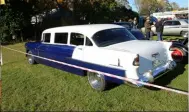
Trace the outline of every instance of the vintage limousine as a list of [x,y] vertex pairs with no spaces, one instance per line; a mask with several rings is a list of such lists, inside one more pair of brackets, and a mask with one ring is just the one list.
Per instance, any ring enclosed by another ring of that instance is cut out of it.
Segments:
[[[42,32],[41,42],[29,42],[25,44],[26,51],[28,54],[27,56],[29,64],[40,63],[69,72],[83,76],[87,75],[89,83],[94,90],[99,90],[101,91],[106,89],[108,82],[113,82],[121,84],[129,82],[107,76],[103,74],[94,73],[65,65],[42,59],[31,55],[36,55],[42,57],[55,60],[90,69],[112,74],[123,77],[129,78],[135,80],[152,83],[155,79],[161,76],[165,73],[175,68],[176,64],[173,60],[171,54],[175,51],[170,51],[171,42],[166,42],[143,40],[137,40],[128,30],[123,27],[118,25],[108,24],[93,24],[89,25],[84,25],[68,26],[52,28],[46,30]],[[135,82],[130,83],[138,87],[143,86],[142,84]]]

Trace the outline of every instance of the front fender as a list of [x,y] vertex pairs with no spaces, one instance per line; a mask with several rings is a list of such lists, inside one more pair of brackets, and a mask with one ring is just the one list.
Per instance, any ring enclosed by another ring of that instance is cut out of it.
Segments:
[[[39,48],[37,47],[41,45],[41,42],[29,42],[25,43],[26,54],[29,50],[30,51],[32,51],[32,53],[36,54],[36,49]],[[26,56],[27,56],[28,55],[26,55]]]

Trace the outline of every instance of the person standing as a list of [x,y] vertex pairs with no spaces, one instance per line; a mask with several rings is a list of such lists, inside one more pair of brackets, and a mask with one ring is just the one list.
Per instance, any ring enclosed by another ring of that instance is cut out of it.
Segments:
[[137,29],[137,18],[135,17],[133,21],[133,28],[136,29]]
[[144,25],[145,27],[146,39],[150,40],[151,36],[151,31],[150,18],[148,16],[147,18]]
[[164,40],[162,38],[163,28],[163,24],[160,18],[158,18],[158,20],[155,24],[157,35],[159,41],[160,41]]

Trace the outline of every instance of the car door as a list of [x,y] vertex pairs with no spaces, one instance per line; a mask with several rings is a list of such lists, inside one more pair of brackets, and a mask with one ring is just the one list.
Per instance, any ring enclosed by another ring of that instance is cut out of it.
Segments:
[[[50,46],[51,34],[52,33],[43,33],[42,37],[43,35],[42,39],[42,43],[39,47],[38,45],[37,52],[38,50],[38,56],[45,58],[49,58],[49,54],[48,50]],[[49,61],[40,58],[38,59],[39,63],[47,64],[48,62]]]
[[181,23],[180,22],[175,20],[176,21],[172,21],[172,27],[170,33],[173,35],[180,35],[181,29]]
[[163,35],[169,35],[171,33],[169,33],[171,30],[172,25],[172,21],[165,21],[164,24]]
[[70,37],[70,45],[72,45],[76,47],[73,53],[72,59],[73,58],[80,60],[83,60],[83,52],[85,47],[84,46],[84,42],[85,38],[83,34],[79,33],[71,32]]
[[54,36],[53,43],[49,49],[48,51],[51,53],[52,57],[52,59],[59,61],[65,62],[66,58],[71,58],[74,50],[75,48],[75,46],[69,45],[68,44],[68,32],[55,32]]

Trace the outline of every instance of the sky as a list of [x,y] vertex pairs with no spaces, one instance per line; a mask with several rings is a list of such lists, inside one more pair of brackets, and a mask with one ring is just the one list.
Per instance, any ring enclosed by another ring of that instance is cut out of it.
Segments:
[[[188,7],[188,0],[169,0],[169,2],[175,2],[181,7]],[[137,11],[134,3],[134,0],[128,0],[130,5],[132,8],[132,10]]]

